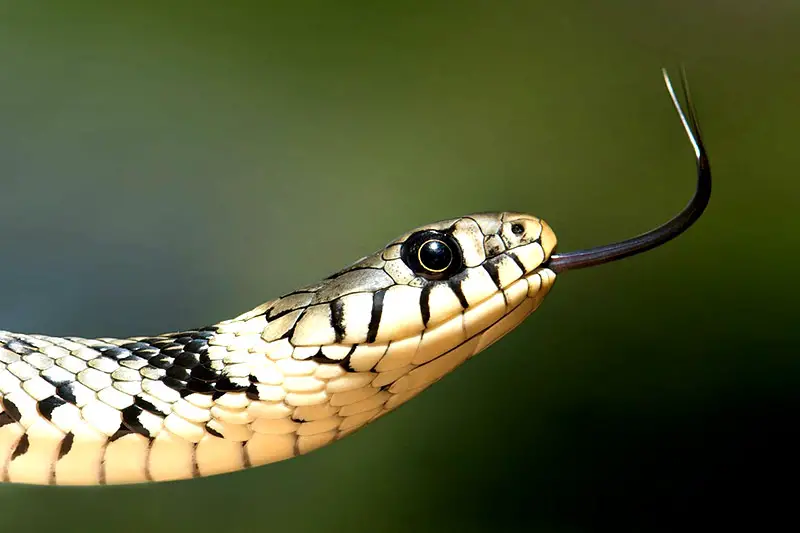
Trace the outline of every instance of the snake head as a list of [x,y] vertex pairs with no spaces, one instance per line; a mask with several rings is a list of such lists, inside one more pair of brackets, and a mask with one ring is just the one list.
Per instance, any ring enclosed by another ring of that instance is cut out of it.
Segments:
[[[544,266],[557,243],[551,227],[539,218],[513,211],[476,214],[429,224],[403,234],[381,249],[318,283],[301,289],[234,319],[232,329],[243,322],[251,323],[266,343],[262,348],[268,358],[292,357],[343,366],[348,372],[369,373],[374,387],[393,387],[393,391],[420,389],[492,343],[512,329],[537,307],[554,282],[555,274]],[[447,370],[431,370],[443,365]]]

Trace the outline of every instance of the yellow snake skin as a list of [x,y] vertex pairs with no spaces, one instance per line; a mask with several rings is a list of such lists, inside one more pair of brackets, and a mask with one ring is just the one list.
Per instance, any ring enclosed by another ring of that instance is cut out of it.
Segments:
[[542,266],[554,250],[557,238],[547,224],[535,217],[507,212],[478,214],[428,225],[401,236],[383,249],[320,282],[264,304],[236,318],[195,330],[147,337],[89,339],[0,332],[0,478],[5,482],[65,485],[116,484],[174,480],[229,472],[302,455],[342,438],[401,405],[513,329],[537,308],[554,283],[556,273]]

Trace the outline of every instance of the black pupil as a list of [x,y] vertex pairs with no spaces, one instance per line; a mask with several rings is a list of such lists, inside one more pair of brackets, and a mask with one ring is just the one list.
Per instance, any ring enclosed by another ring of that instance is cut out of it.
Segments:
[[452,252],[448,246],[443,242],[438,240],[429,240],[423,244],[419,251],[419,257],[421,265],[427,269],[434,272],[441,272],[448,268],[452,262],[453,258]]

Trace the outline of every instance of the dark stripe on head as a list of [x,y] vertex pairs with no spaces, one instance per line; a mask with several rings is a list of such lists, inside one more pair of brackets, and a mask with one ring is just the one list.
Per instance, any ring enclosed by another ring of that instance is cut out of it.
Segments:
[[466,309],[470,306],[465,296],[461,287],[461,282],[462,278],[460,277],[458,278],[452,278],[448,281],[448,285],[457,297],[463,309]]
[[519,267],[521,269],[523,273],[527,272],[527,269],[524,264],[521,260],[517,255],[517,254],[512,251],[513,252],[511,252],[507,254]]
[[430,317],[429,297],[433,286],[432,284],[426,284],[423,288],[420,295],[420,307],[423,326],[427,327]]
[[331,327],[333,328],[335,335],[335,343],[341,343],[345,335],[344,309],[344,305],[341,299],[336,299],[330,303],[331,315]]
[[[306,308],[307,306],[304,305],[302,306],[293,307],[282,310],[274,315],[270,316],[267,312],[266,318],[269,322],[274,321],[290,313]],[[270,312],[273,310],[271,308]]]
[[483,263],[483,269],[487,272],[494,283],[499,290],[502,290],[502,287],[499,275],[499,271],[497,261],[488,260]]
[[340,364],[346,371],[351,372],[355,372],[351,365],[351,357],[356,349],[357,345],[353,345],[347,354],[344,358],[340,363]]
[[341,360],[332,359],[323,354],[321,348],[315,355],[310,358],[310,360],[315,362],[319,364],[340,364]]
[[371,317],[368,329],[367,340],[368,343],[372,343],[376,339],[381,317],[383,308],[383,305],[386,289],[376,291],[373,295],[372,310]]

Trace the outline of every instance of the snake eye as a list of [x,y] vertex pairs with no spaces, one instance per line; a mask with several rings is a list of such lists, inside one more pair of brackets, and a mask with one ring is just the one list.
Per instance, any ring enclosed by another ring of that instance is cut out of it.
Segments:
[[452,264],[453,256],[452,251],[447,244],[440,240],[431,239],[422,244],[418,251],[419,264],[429,271],[435,273],[439,273],[444,271]]
[[460,247],[453,237],[445,233],[434,231],[424,231],[411,235],[403,245],[401,252],[401,258],[417,275],[433,280],[441,280],[461,270],[462,266],[462,260]]

